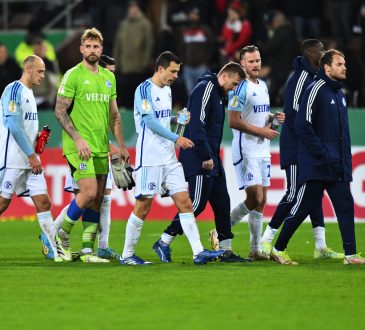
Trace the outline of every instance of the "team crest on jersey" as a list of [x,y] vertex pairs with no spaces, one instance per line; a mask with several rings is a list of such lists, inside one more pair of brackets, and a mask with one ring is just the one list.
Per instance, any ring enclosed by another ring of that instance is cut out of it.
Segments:
[[143,99],[145,100],[142,100],[142,111],[145,112],[149,112],[151,108],[150,104],[147,99]]
[[9,103],[9,112],[14,113],[17,111],[16,105],[15,101],[11,100]]
[[82,171],[86,170],[87,166],[85,163],[81,163],[79,166],[80,170],[82,170]]
[[345,99],[343,96],[342,101],[343,105],[346,107],[347,104]]
[[108,80],[106,80],[106,86],[107,88],[111,88],[112,85],[110,81]]
[[65,90],[64,89],[64,85],[61,85],[58,90],[59,95],[60,94],[64,94]]
[[238,105],[238,96],[234,95],[232,99],[231,100],[230,106],[233,108],[236,108]]
[[153,182],[150,182],[148,185],[148,189],[151,190],[155,190],[156,186],[157,185]]

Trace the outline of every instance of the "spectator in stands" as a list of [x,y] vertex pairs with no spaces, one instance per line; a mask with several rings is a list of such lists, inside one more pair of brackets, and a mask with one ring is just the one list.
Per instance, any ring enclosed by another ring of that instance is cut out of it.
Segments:
[[183,69],[183,75],[185,83],[186,92],[190,95],[191,92],[201,75],[209,69],[210,65],[210,61],[214,50],[215,40],[211,31],[208,26],[203,25],[200,19],[199,9],[195,7],[188,12],[189,23],[180,31],[179,54],[184,64]]
[[233,60],[239,61],[239,50],[244,47],[248,45],[251,39],[252,33],[252,28],[251,23],[246,17],[247,11],[246,4],[242,4],[240,1],[236,0],[230,3],[228,9],[227,14],[227,18],[224,24],[222,29],[220,38],[223,44],[220,50],[221,57],[223,63]]
[[116,62],[116,76],[118,81],[117,88],[118,99],[121,106],[128,108],[133,108],[134,91],[141,81],[142,81],[150,74],[149,66],[151,62],[153,46],[153,33],[151,24],[142,12],[137,1],[129,1],[128,10],[126,18],[121,21],[118,28],[114,45],[113,55]]
[[7,46],[1,42],[0,43],[0,97],[3,92],[5,88],[9,83],[18,79],[20,79],[22,72],[20,68],[16,62],[13,58],[9,56]]

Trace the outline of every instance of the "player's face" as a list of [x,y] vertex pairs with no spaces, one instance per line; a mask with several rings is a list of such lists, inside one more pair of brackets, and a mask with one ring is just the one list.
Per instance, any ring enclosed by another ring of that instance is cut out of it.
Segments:
[[33,64],[30,68],[30,80],[33,86],[34,85],[40,85],[43,80],[44,80],[45,74],[45,65],[42,59],[36,59]]
[[224,73],[223,80],[223,82],[221,86],[223,89],[225,93],[227,93],[231,90],[235,90],[241,80],[240,76],[237,74],[232,74]]
[[244,54],[242,60],[241,59],[241,64],[248,78],[255,79],[259,76],[261,68],[261,59],[259,51],[256,51],[252,52],[248,52]]
[[180,70],[180,64],[178,64],[175,62],[170,62],[170,64],[165,70],[161,65],[159,68],[160,75],[161,79],[161,83],[165,86],[170,86],[175,82],[178,77],[178,74]]
[[103,48],[99,40],[100,39],[86,39],[82,44],[80,47],[80,52],[82,53],[83,57],[88,63],[93,65],[99,61],[103,50]]
[[316,45],[311,49],[310,48],[310,53],[313,58],[314,63],[316,64],[317,68],[319,68],[319,63],[320,59],[324,53],[325,51],[324,47],[322,43],[319,43]]
[[325,66],[325,71],[328,76],[332,79],[337,80],[345,80],[346,78],[346,64],[345,59],[341,56],[337,54],[335,54],[334,53],[332,62],[330,66],[326,65]]

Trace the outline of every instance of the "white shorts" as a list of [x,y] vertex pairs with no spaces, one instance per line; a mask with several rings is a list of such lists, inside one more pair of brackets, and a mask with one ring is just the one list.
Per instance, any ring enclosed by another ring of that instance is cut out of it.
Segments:
[[[79,190],[79,187],[77,183],[72,176],[70,171],[69,171],[66,176],[65,180],[64,191],[70,192],[73,193],[75,189],[76,190]],[[107,176],[106,186],[105,189],[112,189],[112,172],[109,168],[109,172]]]
[[11,199],[15,191],[17,196],[22,197],[34,196],[38,195],[47,194],[47,186],[45,178],[44,173],[37,175],[31,173],[31,169],[21,169],[5,168],[1,174],[2,177],[0,189],[0,196],[7,199]]
[[156,166],[141,166],[135,173],[136,182],[135,193],[135,198],[137,199],[141,197],[153,198],[155,194],[172,196],[176,193],[184,191],[188,191],[188,186],[185,180],[183,168],[180,162],[175,162],[171,164]]
[[270,173],[271,163],[270,158],[243,158],[242,161],[235,165],[234,164],[235,169],[238,188],[241,190],[254,185],[260,185],[265,187],[270,186]]

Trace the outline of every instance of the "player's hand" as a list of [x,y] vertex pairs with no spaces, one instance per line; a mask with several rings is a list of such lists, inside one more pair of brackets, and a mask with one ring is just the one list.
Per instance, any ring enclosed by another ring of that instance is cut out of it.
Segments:
[[119,154],[121,159],[125,161],[125,162],[129,164],[130,162],[130,156],[126,146],[124,146],[119,148]]
[[262,132],[261,136],[264,138],[271,140],[279,136],[279,132],[276,132],[278,131],[272,129],[268,126],[263,128],[262,127]]
[[185,149],[193,148],[194,147],[194,143],[189,139],[184,137],[180,137],[176,140],[176,144],[182,148]]
[[42,165],[40,161],[36,155],[35,152],[28,157],[31,168],[33,174],[37,175],[42,173],[43,170]]
[[275,112],[274,117],[275,118],[277,118],[280,124],[283,124],[285,121],[285,113],[281,112]]
[[79,158],[82,160],[86,160],[86,161],[90,158],[91,154],[91,150],[88,144],[82,137],[79,138],[75,140],[76,147],[78,151]]
[[203,161],[202,166],[203,169],[208,170],[212,170],[214,166],[214,163],[212,159],[208,159],[210,160]]

